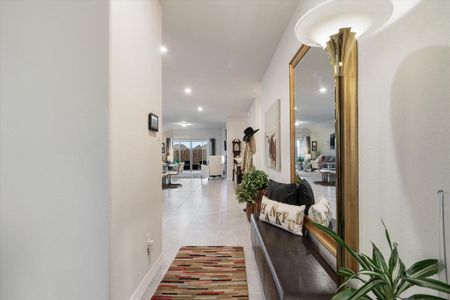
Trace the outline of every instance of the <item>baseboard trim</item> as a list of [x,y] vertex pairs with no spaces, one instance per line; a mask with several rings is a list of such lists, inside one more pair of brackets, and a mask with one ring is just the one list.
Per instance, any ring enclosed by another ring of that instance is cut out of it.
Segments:
[[156,273],[161,266],[162,262],[162,255],[161,253],[153,265],[148,272],[144,277],[141,282],[136,289],[129,299],[130,300],[141,300],[144,294],[154,277],[155,277]]

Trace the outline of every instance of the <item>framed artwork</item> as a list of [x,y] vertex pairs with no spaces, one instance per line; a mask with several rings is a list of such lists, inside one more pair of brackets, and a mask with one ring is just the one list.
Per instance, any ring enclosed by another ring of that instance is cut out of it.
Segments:
[[317,141],[312,141],[311,143],[312,147],[311,145],[312,151],[317,151]]
[[165,144],[163,141],[162,146],[162,153],[165,153],[165,147],[166,149]]
[[336,140],[335,135],[334,133],[330,135],[330,149],[335,149],[335,138]]
[[158,132],[159,128],[158,123],[159,118],[156,114],[150,113],[148,117],[148,130]]
[[281,170],[281,160],[280,137],[280,99],[277,99],[271,107],[266,111],[265,116],[265,163],[267,167],[277,170]]

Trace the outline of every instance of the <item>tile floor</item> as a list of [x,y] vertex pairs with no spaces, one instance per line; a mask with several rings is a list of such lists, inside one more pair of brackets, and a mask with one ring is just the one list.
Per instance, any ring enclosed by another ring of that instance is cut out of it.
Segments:
[[248,282],[250,299],[258,300],[264,299],[255,261],[251,247],[249,225],[247,219],[235,197],[235,192],[232,182],[220,179],[202,179],[198,178],[182,179],[176,181],[184,185],[180,188],[163,190],[163,259],[162,266],[141,300],[149,300],[155,290],[181,245],[222,245],[243,246],[246,258],[247,278]]

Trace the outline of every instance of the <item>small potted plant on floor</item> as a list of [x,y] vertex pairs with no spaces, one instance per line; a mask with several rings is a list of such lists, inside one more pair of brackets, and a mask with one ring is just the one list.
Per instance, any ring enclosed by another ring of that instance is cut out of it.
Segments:
[[268,185],[268,175],[264,171],[258,170],[252,170],[244,173],[241,184],[237,187],[237,200],[241,203],[246,203],[246,211],[248,219],[250,219],[250,215],[258,211],[257,206],[261,199],[264,192]]
[[411,267],[407,268],[399,256],[398,247],[398,243],[392,242],[388,231],[383,223],[385,229],[385,233],[390,252],[389,258],[387,261],[376,245],[372,243],[373,249],[372,256],[367,255],[355,251],[346,244],[335,232],[328,228],[319,224],[313,224],[326,233],[351,254],[359,264],[360,270],[357,272],[347,268],[340,268],[338,274],[346,279],[340,288],[344,287],[348,284],[350,280],[356,280],[362,283],[359,288],[348,288],[335,295],[331,300],[345,300],[368,299],[391,300],[397,299],[424,300],[444,300],[447,298],[421,294],[416,294],[408,297],[402,296],[409,288],[416,286],[450,294],[450,285],[430,277],[439,273],[439,263],[437,259],[427,259],[414,263]]

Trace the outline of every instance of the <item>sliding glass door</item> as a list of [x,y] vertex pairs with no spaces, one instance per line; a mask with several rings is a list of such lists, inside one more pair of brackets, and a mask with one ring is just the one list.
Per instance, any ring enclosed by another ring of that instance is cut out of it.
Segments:
[[173,152],[174,162],[180,163],[183,162],[185,163],[184,168],[184,172],[189,172],[191,173],[196,172],[200,172],[200,164],[207,164],[208,150],[208,140],[173,140]]

